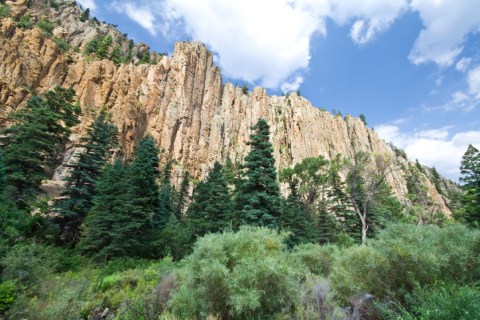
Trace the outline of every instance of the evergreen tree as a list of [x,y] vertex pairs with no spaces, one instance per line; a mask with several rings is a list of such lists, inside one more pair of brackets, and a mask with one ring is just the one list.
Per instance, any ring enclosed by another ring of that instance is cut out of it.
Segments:
[[245,171],[239,184],[239,189],[236,198],[236,207],[238,211],[239,219],[242,224],[248,224],[275,228],[277,225],[277,220],[281,217],[282,211],[282,204],[279,186],[276,177],[275,161],[273,155],[273,149],[269,139],[269,124],[261,117],[256,124],[251,129],[255,131],[250,137],[250,141],[246,143],[251,146],[251,150],[245,159],[244,167]]
[[108,57],[108,55],[109,49],[113,41],[112,37],[109,35],[105,37],[99,42],[98,48],[96,52],[97,57],[100,59],[107,59]]
[[181,221],[183,220],[183,214],[185,209],[186,203],[187,205],[189,195],[190,179],[190,175],[188,171],[184,171],[184,178],[181,185],[180,184],[180,189],[177,193],[176,191],[175,193],[174,213],[178,220]]
[[116,64],[120,64],[122,61],[122,54],[121,49],[119,44],[115,45],[110,56],[110,60],[111,60]]
[[331,161],[328,176],[328,183],[330,187],[327,193],[331,203],[330,208],[332,213],[338,220],[339,231],[345,233],[352,238],[360,240],[361,229],[360,220],[357,215],[352,209],[347,195],[345,191],[347,187],[340,177],[340,171],[343,165],[343,162],[340,155],[338,155],[333,159]]
[[204,182],[200,182],[196,187],[194,193],[193,200],[188,209],[187,214],[188,224],[194,238],[202,236],[207,233],[216,233],[229,227],[233,206],[228,187],[227,179],[224,174],[222,165],[215,161],[214,167]]
[[118,131],[116,127],[107,121],[105,113],[102,112],[94,121],[87,130],[87,136],[81,139],[81,146],[84,150],[78,156],[78,162],[70,166],[73,170],[72,173],[66,180],[69,184],[68,188],[62,195],[66,198],[57,202],[56,206],[60,214],[60,218],[61,240],[63,244],[75,244],[78,240],[78,229],[93,204],[94,191],[96,183],[101,176],[103,168],[108,159],[110,149],[117,145],[117,137]]
[[162,180],[159,192],[159,205],[158,216],[156,220],[155,227],[157,228],[161,228],[165,227],[169,220],[171,215],[175,215],[174,202],[174,193],[175,191],[170,182],[171,179],[172,161],[168,161],[165,166],[162,173]]
[[461,173],[460,181],[464,183],[464,188],[466,192],[462,200],[464,206],[465,216],[465,220],[471,225],[478,227],[480,227],[480,151],[472,145],[469,145],[462,159],[460,167]]
[[443,193],[441,186],[441,178],[438,172],[435,167],[432,167],[432,182],[433,182],[436,189],[440,194],[444,194]]
[[13,200],[18,203],[29,199],[40,191],[41,180],[48,178],[45,168],[51,168],[58,164],[58,156],[63,150],[70,134],[70,128],[79,122],[77,118],[80,112],[80,108],[72,103],[74,96],[74,90],[57,87],[52,91],[45,93],[43,97],[35,96],[27,101],[26,107],[12,113],[9,118],[14,124],[2,131],[2,143],[4,147],[4,158],[8,182]]
[[141,254],[147,254],[148,246],[145,245],[157,236],[160,231],[159,225],[162,219],[159,214],[159,187],[157,183],[159,176],[159,161],[158,154],[159,150],[155,145],[153,138],[150,135],[141,140],[135,150],[134,159],[128,168],[126,181],[129,186],[128,191],[131,206],[130,217],[130,221],[138,226],[138,228],[129,228],[130,231],[129,236],[138,240],[139,247],[134,251]]
[[291,247],[301,243],[306,243],[315,241],[315,225],[313,217],[309,209],[305,207],[298,197],[298,193],[292,192],[285,201],[283,213],[279,221],[279,227],[290,232],[291,233],[288,239],[288,243]]
[[127,191],[129,186],[126,182],[126,170],[118,159],[113,165],[107,165],[104,170],[103,174],[97,185],[93,208],[89,213],[85,221],[85,232],[79,243],[79,246],[83,252],[91,256],[98,261],[103,261],[117,257],[134,255],[132,248],[140,245],[137,238],[128,232],[131,227],[135,231],[144,226],[136,220],[130,218],[130,209],[131,211],[130,199]]

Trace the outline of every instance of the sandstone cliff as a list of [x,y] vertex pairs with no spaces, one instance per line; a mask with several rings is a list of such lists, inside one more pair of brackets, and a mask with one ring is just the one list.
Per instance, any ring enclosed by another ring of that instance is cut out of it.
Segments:
[[[241,161],[248,151],[247,141],[250,133],[250,126],[263,116],[271,126],[271,139],[274,146],[277,167],[281,169],[292,165],[307,157],[322,155],[330,159],[339,154],[348,158],[358,151],[387,154],[393,159],[394,164],[388,176],[388,181],[399,199],[408,203],[405,169],[413,164],[401,157],[397,157],[388,145],[358,119],[348,116],[344,119],[313,107],[309,101],[294,94],[287,96],[269,96],[263,88],[255,88],[252,92],[244,94],[241,88],[222,82],[221,70],[214,65],[212,53],[201,43],[176,43],[172,57],[158,56],[155,64],[140,64],[136,63],[116,64],[109,60],[93,61],[80,53],[89,39],[99,32],[109,33],[118,36],[113,26],[89,29],[88,24],[82,25],[83,35],[78,33],[80,11],[72,1],[62,1],[59,9],[45,9],[51,17],[61,17],[61,23],[56,23],[53,34],[70,42],[71,48],[64,53],[53,39],[49,39],[37,28],[26,30],[17,27],[12,17],[0,19],[0,115],[3,120],[8,111],[21,106],[32,93],[42,92],[58,85],[74,88],[83,111],[81,122],[71,140],[76,140],[101,107],[112,113],[114,123],[119,127],[121,144],[127,154],[131,153],[137,141],[146,133],[152,134],[161,149],[161,157],[163,164],[169,159],[176,159],[178,169],[186,169],[196,178],[202,178],[214,161],[224,162],[229,157],[234,161]],[[435,205],[440,211],[449,214],[445,199],[439,194],[426,175],[422,178]],[[7,1],[16,16],[22,15],[27,9],[26,0]],[[32,1],[42,8],[41,1]]]

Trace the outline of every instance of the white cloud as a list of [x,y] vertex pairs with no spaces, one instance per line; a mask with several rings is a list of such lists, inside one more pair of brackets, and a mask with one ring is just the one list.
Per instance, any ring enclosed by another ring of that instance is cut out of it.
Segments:
[[323,17],[328,11],[328,6],[319,4],[312,6],[311,1],[271,0],[258,1],[254,0],[234,1],[207,0],[203,1],[176,0],[167,0],[162,10],[166,28],[164,32],[171,32],[170,27],[179,25],[179,21],[183,24],[186,31],[192,38],[206,43],[219,57],[219,63],[226,75],[231,77],[238,78],[251,82],[258,82],[269,88],[277,88],[283,84],[289,76],[298,71],[307,68],[310,60],[310,39],[316,33],[325,35],[325,25]]
[[480,25],[480,0],[461,1],[455,0],[412,0],[410,4],[411,10],[418,12],[425,28],[420,33],[409,56],[410,60],[416,64],[420,64],[432,61],[441,66],[451,66],[463,49],[462,45],[467,35],[471,32],[478,32]]
[[112,4],[112,8],[119,13],[126,14],[129,18],[138,23],[141,27],[145,28],[148,32],[155,36],[157,34],[155,17],[152,11],[152,7],[145,6],[136,4],[135,2],[125,1],[114,1]]
[[456,69],[461,72],[466,72],[468,69],[472,61],[472,58],[464,58],[466,57],[462,58],[456,63]]
[[480,131],[477,130],[461,132],[451,135],[450,132],[451,127],[409,132],[402,132],[398,126],[392,125],[382,125],[375,128],[376,132],[387,142],[391,142],[398,147],[405,150],[410,159],[417,159],[423,164],[431,167],[435,166],[438,171],[443,175],[457,182],[460,175],[459,169],[461,160],[469,144],[480,146]]
[[297,76],[293,81],[289,82],[285,82],[281,87],[282,92],[286,93],[289,92],[296,91],[300,86],[303,82],[303,78],[299,76]]
[[468,87],[469,89],[469,93],[473,95],[476,99],[480,100],[480,66],[477,66],[477,67],[469,71],[467,78]]
[[[317,34],[326,36],[327,32],[325,22],[328,17],[340,25],[350,26],[350,36],[355,43],[362,45],[374,40],[379,34],[388,30],[393,23],[406,12],[413,11],[418,13],[424,27],[419,34],[409,56],[410,60],[416,64],[434,62],[440,66],[449,66],[456,62],[462,50],[467,34],[480,31],[480,0],[459,1],[455,0],[266,0],[259,1],[253,0],[236,1],[214,0],[195,1],[187,0],[130,0],[126,1],[116,0],[114,6],[118,12],[124,13],[154,35],[160,32],[168,38],[177,39],[185,34],[193,39],[206,43],[218,57],[218,62],[226,76],[243,80],[270,88],[280,88],[296,83],[288,80],[301,75],[309,67],[312,36]],[[457,62],[456,68],[465,73],[471,60],[465,58]],[[93,0],[82,0],[81,2],[93,2]]]
[[94,0],[77,0],[77,3],[81,5],[84,10],[88,8],[93,12],[97,9],[97,6]]
[[364,44],[374,39],[380,33],[386,31],[395,20],[408,8],[408,4],[407,0],[390,0],[386,1],[372,0],[330,0],[331,6],[331,11],[329,15],[335,22],[341,25],[346,25],[353,21],[350,33],[352,40],[358,44]]

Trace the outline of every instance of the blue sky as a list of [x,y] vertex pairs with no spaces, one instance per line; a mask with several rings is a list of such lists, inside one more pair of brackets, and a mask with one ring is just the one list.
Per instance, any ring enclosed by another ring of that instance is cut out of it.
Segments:
[[91,9],[93,14],[101,20],[118,25],[119,29],[133,39],[147,43],[156,51],[171,53],[175,41],[196,40],[204,42],[214,53],[226,80],[234,83],[264,86],[272,94],[298,90],[316,106],[356,116],[365,114],[369,125],[386,140],[404,149],[412,160],[418,159],[425,165],[434,166],[444,175],[453,180],[458,180],[460,160],[469,143],[480,147],[480,13],[480,0],[245,0],[241,1],[219,0],[129,0],[80,0],[80,4]]

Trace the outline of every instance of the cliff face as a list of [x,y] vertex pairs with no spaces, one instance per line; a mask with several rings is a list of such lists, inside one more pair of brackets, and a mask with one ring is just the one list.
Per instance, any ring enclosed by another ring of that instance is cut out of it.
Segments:
[[[413,164],[395,154],[373,130],[369,129],[358,119],[348,116],[344,119],[314,107],[305,99],[294,94],[286,97],[268,96],[264,89],[256,88],[252,93],[244,94],[241,89],[230,84],[223,84],[220,70],[213,62],[213,55],[201,43],[177,43],[171,58],[158,57],[158,64],[138,64],[133,63],[117,65],[108,60],[91,61],[73,50],[63,53],[54,41],[46,38],[38,28],[27,30],[18,29],[11,18],[0,19],[0,119],[4,119],[8,111],[22,105],[32,93],[47,91],[56,85],[74,88],[83,111],[81,122],[71,140],[76,141],[84,129],[102,107],[113,114],[113,121],[119,128],[122,146],[127,154],[131,153],[137,141],[146,133],[152,134],[160,147],[162,163],[172,159],[176,160],[179,168],[188,170],[195,178],[202,178],[214,161],[224,162],[229,157],[234,161],[241,161],[249,150],[245,143],[249,138],[251,126],[262,116],[269,121],[277,168],[281,169],[299,162],[304,158],[322,155],[330,159],[339,154],[350,158],[357,150],[390,155],[393,160],[392,169],[388,175],[388,181],[399,199],[408,202],[404,169]],[[65,17],[62,24],[55,27],[52,34],[63,35],[75,47],[83,48],[86,44],[73,30],[78,21],[70,18],[79,9],[70,1],[65,1],[64,7],[72,12]],[[425,175],[423,179],[429,193],[438,209],[449,214],[445,200]],[[27,4],[23,1],[8,2],[18,11],[22,11]],[[52,9],[50,15],[66,15],[65,10],[56,11]]]

